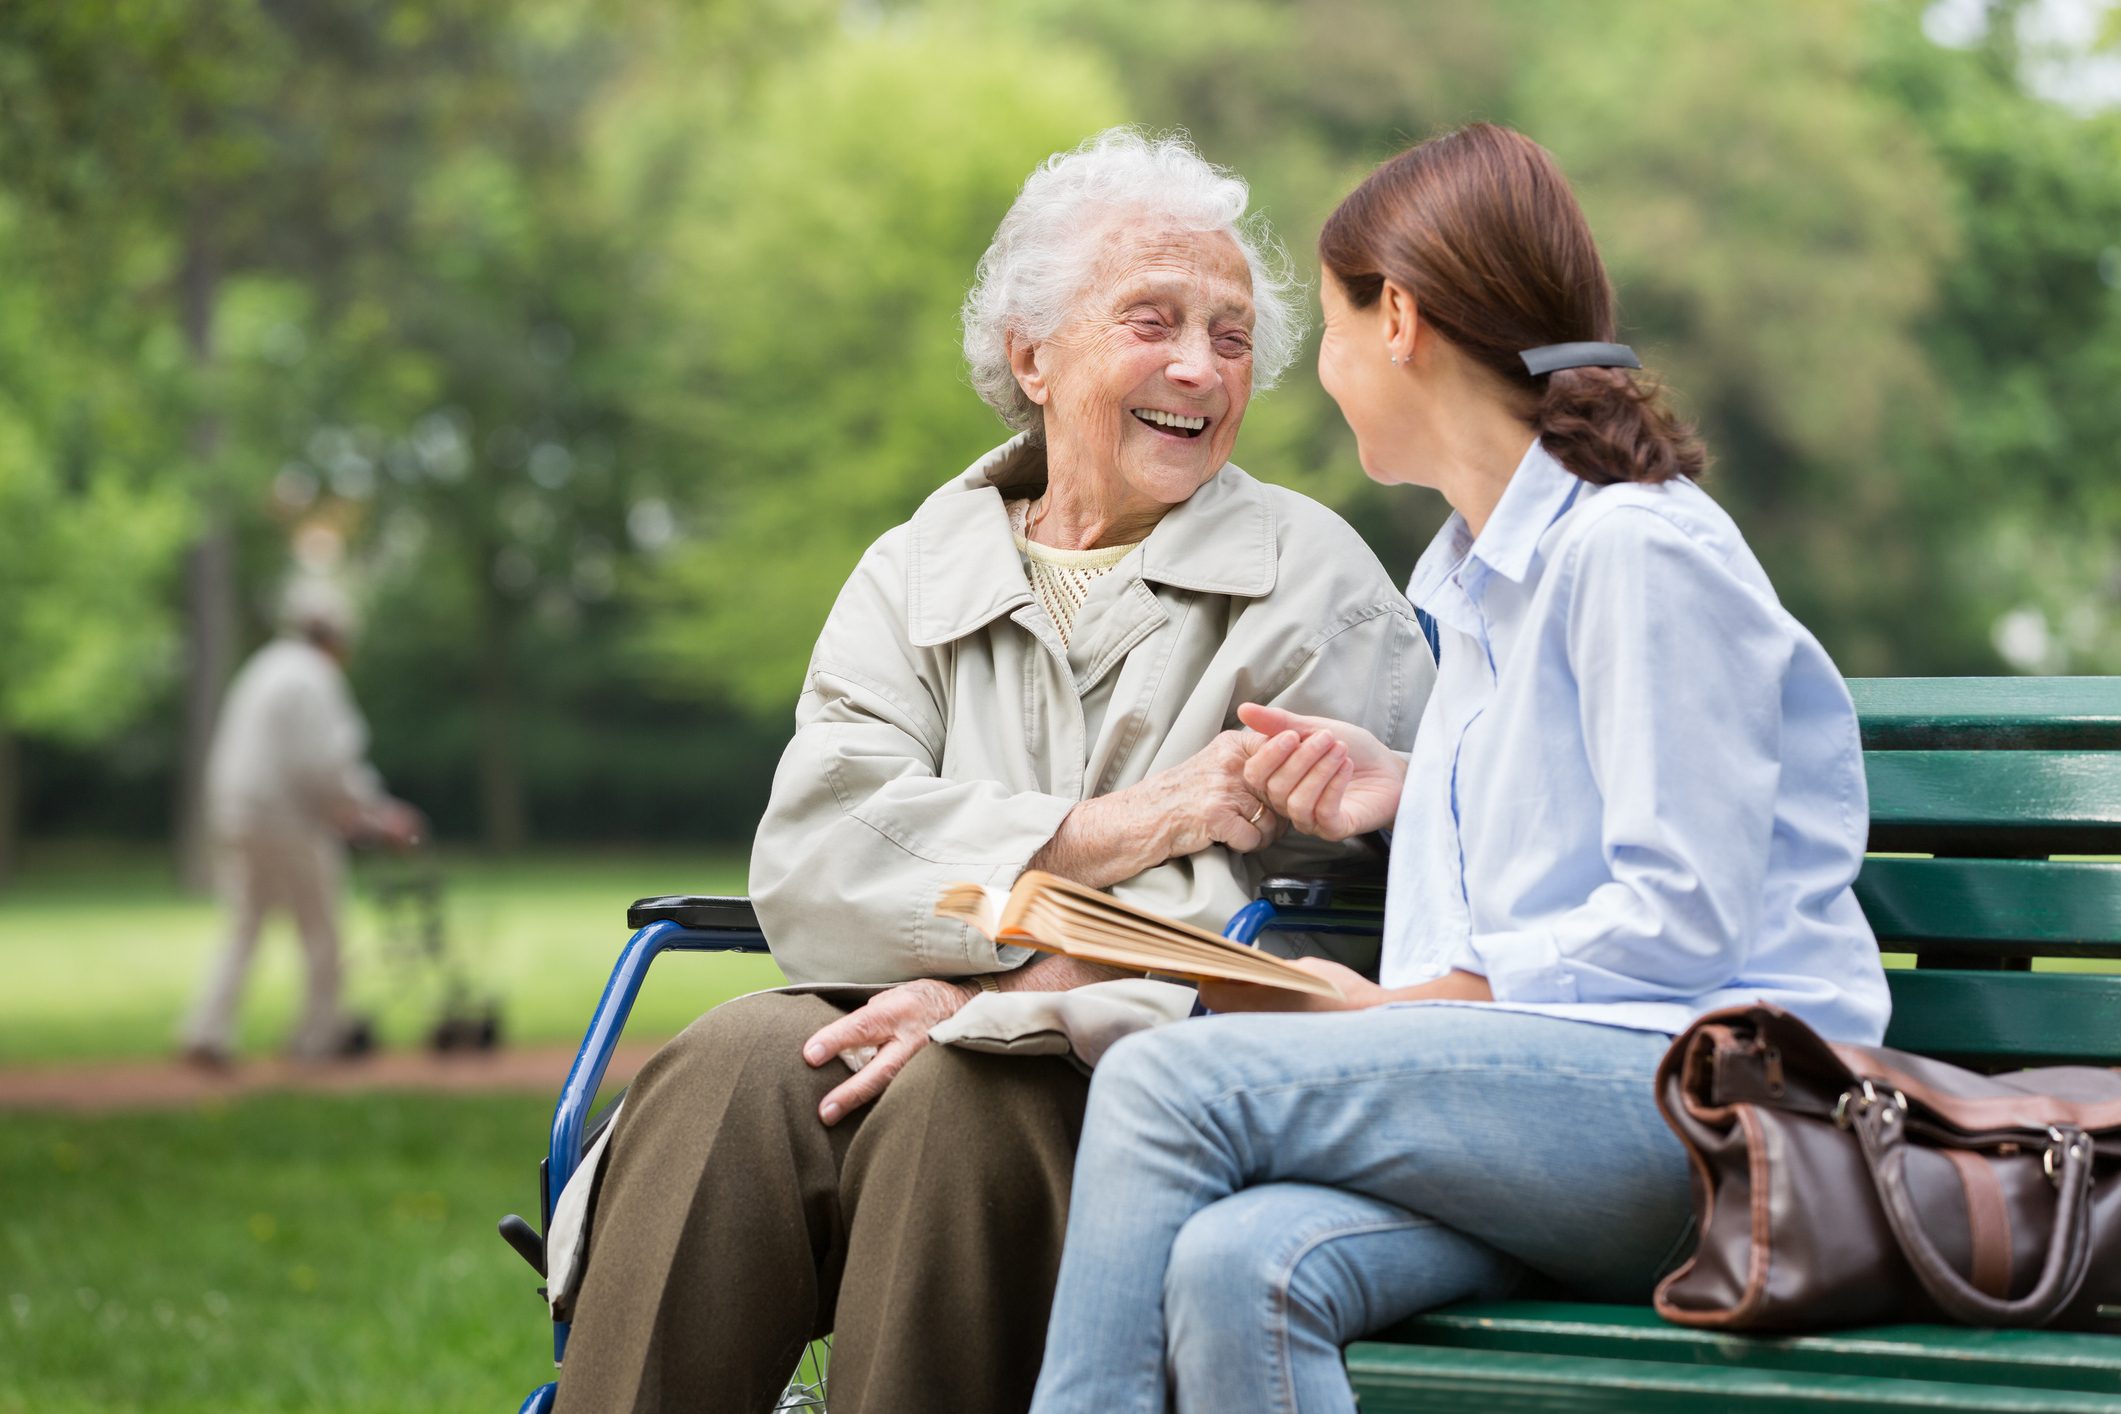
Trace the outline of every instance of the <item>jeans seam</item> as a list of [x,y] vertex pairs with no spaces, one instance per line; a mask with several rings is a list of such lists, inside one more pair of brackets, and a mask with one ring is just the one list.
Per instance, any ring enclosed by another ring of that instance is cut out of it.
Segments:
[[1349,1237],[1438,1225],[1435,1219],[1412,1214],[1406,1220],[1365,1224],[1335,1228],[1317,1235],[1298,1248],[1282,1266],[1273,1282],[1270,1338],[1274,1339],[1282,1386],[1275,1392],[1279,1406],[1293,1414],[1300,1414],[1296,1401],[1289,1332],[1294,1273],[1305,1259],[1327,1243]]

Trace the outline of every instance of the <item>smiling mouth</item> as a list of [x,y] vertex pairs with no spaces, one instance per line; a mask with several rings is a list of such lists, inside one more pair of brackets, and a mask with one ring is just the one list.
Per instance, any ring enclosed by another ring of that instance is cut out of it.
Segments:
[[1150,408],[1129,409],[1133,417],[1157,433],[1185,440],[1195,439],[1202,436],[1210,420],[1203,416],[1187,416]]

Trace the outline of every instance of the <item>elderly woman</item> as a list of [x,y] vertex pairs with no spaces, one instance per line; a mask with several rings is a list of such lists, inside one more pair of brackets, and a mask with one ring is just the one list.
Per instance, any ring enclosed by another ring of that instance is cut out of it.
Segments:
[[[1088,1080],[1049,1043],[1089,983],[1127,990],[1125,1011],[1182,1016],[1190,992],[988,942],[931,911],[940,888],[961,879],[1005,884],[1029,866],[1050,870],[1204,926],[1218,927],[1271,873],[1338,850],[1294,836],[1245,781],[1240,702],[1356,717],[1381,740],[1406,746],[1435,672],[1408,603],[1350,528],[1314,502],[1254,480],[1228,462],[1250,395],[1287,367],[1299,337],[1288,277],[1239,180],[1206,164],[1184,141],[1113,130],[1035,171],[999,228],[963,310],[973,384],[1019,435],[947,483],[863,556],[822,630],[754,852],[751,885],[763,927],[794,989],[739,999],[703,1017],[645,1067],[614,1130],[558,1401],[561,1410],[768,1409],[808,1339],[833,1331],[834,1407],[861,1411],[1003,1411],[1027,1407],[1043,1344]],[[1020,1055],[928,1044],[942,1033]]]

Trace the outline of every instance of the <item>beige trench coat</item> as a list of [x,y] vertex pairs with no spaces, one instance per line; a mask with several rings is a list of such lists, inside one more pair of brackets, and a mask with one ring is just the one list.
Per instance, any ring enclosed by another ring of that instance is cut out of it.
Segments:
[[[1162,520],[1142,545],[1096,585],[1066,648],[1033,595],[1011,532],[1004,499],[1037,494],[1046,476],[1043,450],[1020,436],[980,460],[870,547],[843,590],[820,635],[753,852],[749,887],[776,960],[794,983],[884,983],[995,972],[1027,958],[931,911],[940,889],[951,882],[1010,883],[1078,801],[1128,786],[1202,751],[1247,700],[1356,721],[1405,751],[1434,680],[1435,666],[1406,599],[1351,527],[1317,502],[1228,466]],[[1118,895],[1216,931],[1268,875],[1314,866],[1349,849],[1292,836],[1250,857],[1217,847],[1161,865],[1115,887]]]
[[[1316,502],[1228,467],[1164,518],[1141,547],[1095,585],[1067,648],[1030,591],[1003,499],[1036,494],[1046,479],[1043,451],[1016,438],[937,491],[865,554],[822,629],[752,856],[750,892],[778,963],[798,989],[850,995],[925,976],[961,976],[1009,969],[1030,957],[931,912],[944,884],[1011,882],[1079,800],[1131,785],[1204,749],[1247,700],[1356,721],[1405,751],[1434,681],[1435,665],[1407,601],[1351,527]],[[1066,1054],[1088,1067],[1121,1035],[1186,1015],[1193,993],[1170,983],[1132,978],[1052,993],[981,994],[931,1033],[931,1040],[991,1051]],[[1291,836],[1251,857],[1217,847],[1152,868],[1114,889],[1138,903],[1217,931],[1267,876],[1344,860],[1350,849]],[[561,1195],[547,1238],[549,1299],[563,1316],[579,1278],[592,1188],[614,1126],[597,1141]],[[1277,951],[1323,951],[1331,942],[1281,936]]]

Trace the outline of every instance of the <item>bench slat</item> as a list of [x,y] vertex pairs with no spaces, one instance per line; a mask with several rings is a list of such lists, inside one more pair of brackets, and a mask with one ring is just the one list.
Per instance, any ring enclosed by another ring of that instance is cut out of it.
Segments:
[[1851,679],[1849,685],[1859,713],[1864,746],[1872,750],[1952,749],[2067,750],[2121,749],[2121,677],[2006,678],[1909,678]]
[[1817,1408],[1859,1410],[2100,1411],[2112,1414],[2116,1396],[2106,1393],[1717,1366],[1691,1366],[1662,1361],[1519,1354],[1499,1360],[1489,1351],[1357,1342],[1347,1350],[1347,1368],[1365,1414],[1554,1414],[1558,1411],[1640,1414],[1696,1414],[1707,1409],[1755,1414]]
[[2121,752],[2008,752],[1891,751],[1865,753],[1871,808],[1870,848],[1874,851],[2005,855],[2121,853]]
[[2121,1060],[2121,976],[2111,975],[1896,969],[1887,972],[1894,1009],[1885,1044],[1899,1049],[1987,1064],[2074,1063],[2111,1066]]
[[2023,860],[1867,858],[1854,890],[1885,951],[1901,951],[1894,943],[1921,944],[1920,951],[1946,957],[1953,954],[2121,957],[2121,863],[2027,861]]
[[1386,1341],[1464,1349],[1683,1363],[2098,1392],[2121,1399],[2121,1341],[2100,1335],[2029,1330],[1978,1330],[1952,1326],[1904,1325],[1791,1337],[1737,1336],[1672,1325],[1646,1307],[1580,1303],[1520,1301],[1459,1305],[1405,1321],[1376,1338]]

